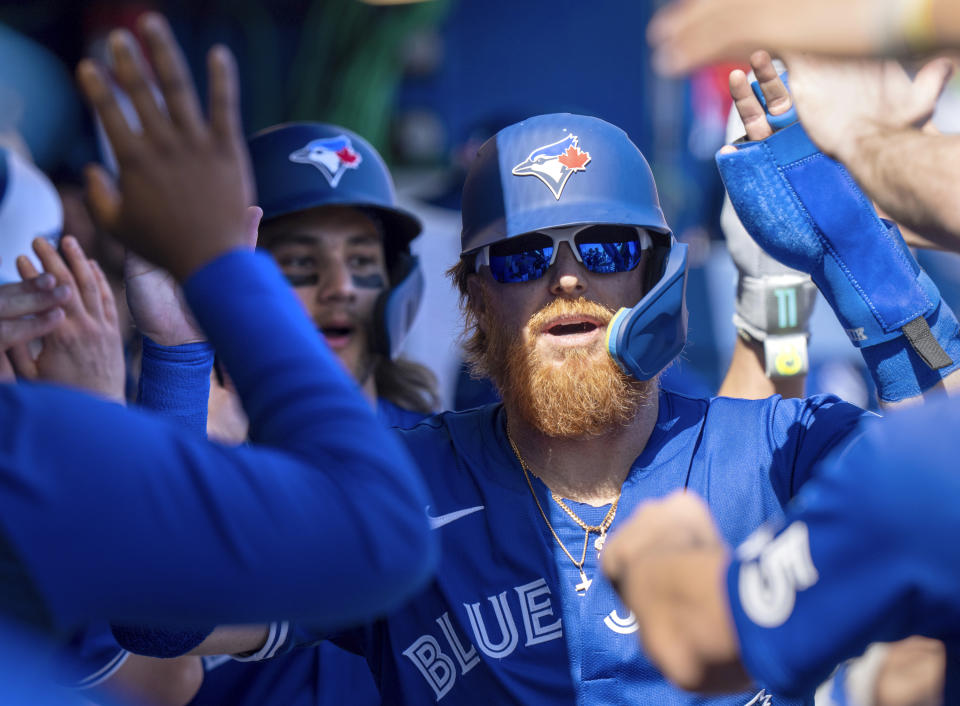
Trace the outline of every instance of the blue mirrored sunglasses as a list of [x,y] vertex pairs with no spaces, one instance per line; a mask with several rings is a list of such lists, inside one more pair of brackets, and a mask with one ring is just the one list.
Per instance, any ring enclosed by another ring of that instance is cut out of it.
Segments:
[[561,243],[568,243],[577,261],[592,273],[617,273],[631,271],[640,263],[643,251],[652,247],[652,239],[644,228],[624,225],[592,224],[554,228],[513,237],[484,247],[477,252],[476,271],[483,265],[488,265],[495,280],[502,283],[511,283],[531,281],[541,278],[555,261]]

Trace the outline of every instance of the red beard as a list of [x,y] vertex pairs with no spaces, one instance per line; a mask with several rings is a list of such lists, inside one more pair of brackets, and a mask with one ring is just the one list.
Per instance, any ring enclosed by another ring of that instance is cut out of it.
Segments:
[[581,297],[577,300],[557,299],[530,317],[525,329],[529,337],[508,332],[488,319],[482,322],[489,342],[482,364],[490,373],[508,409],[517,413],[541,432],[552,437],[571,438],[600,435],[631,423],[642,403],[656,391],[656,380],[640,381],[623,373],[605,350],[599,353],[596,346],[572,347],[561,352],[562,363],[544,360],[536,348],[536,333],[542,331],[545,324],[560,316],[583,315],[598,319],[606,327],[614,312],[604,306]]

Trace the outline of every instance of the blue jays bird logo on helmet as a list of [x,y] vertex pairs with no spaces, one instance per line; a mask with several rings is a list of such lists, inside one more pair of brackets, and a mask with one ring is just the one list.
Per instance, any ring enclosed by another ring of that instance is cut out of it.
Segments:
[[513,168],[512,173],[517,176],[535,176],[549,188],[558,201],[566,184],[573,172],[584,171],[591,160],[590,154],[579,149],[577,135],[568,135],[556,142],[534,149],[525,160]]
[[324,175],[332,188],[336,188],[344,173],[349,169],[357,169],[362,161],[362,156],[353,148],[350,138],[344,135],[339,135],[335,137],[311,140],[302,148],[290,154],[289,159],[294,162],[314,165]]

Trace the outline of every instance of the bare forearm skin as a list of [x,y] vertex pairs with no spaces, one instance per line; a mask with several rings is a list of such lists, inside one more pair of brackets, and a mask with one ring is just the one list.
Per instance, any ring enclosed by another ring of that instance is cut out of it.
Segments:
[[948,250],[960,252],[960,136],[934,135],[915,130],[886,131],[882,130],[864,136],[851,142],[849,149],[837,155],[867,194],[894,220]]
[[749,399],[764,399],[778,393],[785,398],[798,398],[803,396],[806,376],[801,374],[795,377],[773,380],[765,375],[763,343],[755,341],[747,341],[738,336],[736,339],[730,365],[718,392],[719,396]]

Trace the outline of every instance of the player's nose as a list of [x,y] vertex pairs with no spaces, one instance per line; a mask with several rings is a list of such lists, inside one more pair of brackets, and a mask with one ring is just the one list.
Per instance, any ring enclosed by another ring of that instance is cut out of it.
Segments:
[[550,292],[556,296],[580,296],[587,290],[587,284],[585,276],[586,271],[576,258],[568,243],[561,243],[554,263],[550,270]]
[[356,294],[352,273],[346,263],[331,257],[323,262],[317,294],[318,299],[322,301],[333,300],[351,300]]

